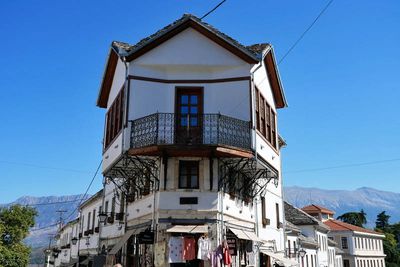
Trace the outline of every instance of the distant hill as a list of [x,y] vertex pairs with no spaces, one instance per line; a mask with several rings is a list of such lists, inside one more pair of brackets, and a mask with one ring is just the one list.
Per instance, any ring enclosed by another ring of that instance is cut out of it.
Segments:
[[364,210],[367,214],[367,226],[371,228],[375,226],[376,215],[381,212],[384,211],[391,216],[390,221],[392,223],[400,221],[400,193],[389,192],[377,190],[372,188],[364,187],[352,191],[344,190],[327,190],[315,188],[308,188],[295,186],[293,187],[284,187],[284,196],[285,200],[298,207],[302,207],[311,204],[317,204],[328,208],[336,212],[335,217],[339,216],[346,212]]
[[[336,212],[336,217],[346,212],[353,211],[358,211],[362,208],[367,213],[368,227],[374,227],[377,214],[384,210],[391,216],[390,222],[400,222],[400,193],[387,192],[365,187],[351,191],[345,190],[327,190],[315,188],[296,187],[284,187],[285,200],[298,207],[302,207],[312,203],[324,206]],[[57,226],[47,227],[47,226],[56,224],[59,220],[59,214],[55,211],[60,210],[66,211],[63,215],[64,219],[71,214],[69,220],[77,217],[77,208],[83,195],[71,195],[69,196],[27,197],[22,197],[11,203],[5,204],[0,204],[0,206],[8,206],[14,204],[28,205],[36,207],[38,211],[38,215],[36,219],[36,225],[24,242],[34,248],[34,253],[40,261],[42,259],[40,255],[43,248],[48,246],[49,242],[49,236],[56,233]]]
[[[11,203],[4,204],[0,204],[0,206],[8,206],[16,204],[24,205],[28,205],[36,208],[38,212],[38,216],[35,218],[36,222],[35,227],[32,228],[29,236],[25,239],[25,243],[33,247],[41,247],[49,245],[49,237],[57,231],[57,224],[59,221],[59,215],[58,210],[64,210],[63,217],[65,219],[70,215],[69,221],[70,220],[76,217],[78,213],[77,208],[83,195],[70,195],[68,196],[56,196],[38,197],[24,196]],[[51,225],[54,226],[47,227]],[[89,196],[86,196],[87,199]]]

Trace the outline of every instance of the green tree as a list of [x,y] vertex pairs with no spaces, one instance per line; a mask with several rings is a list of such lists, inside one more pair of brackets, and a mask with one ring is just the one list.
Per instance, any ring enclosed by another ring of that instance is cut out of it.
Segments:
[[337,219],[347,223],[361,227],[363,227],[363,225],[367,223],[366,216],[366,214],[362,208],[360,212],[348,212],[341,215],[337,217]]
[[390,216],[386,214],[386,211],[383,211],[377,215],[376,226],[376,228],[381,230],[386,231],[388,228],[389,224],[389,220]]
[[30,248],[24,245],[22,241],[29,233],[29,228],[34,226],[35,220],[34,220],[37,213],[35,209],[28,207],[23,207],[19,205],[15,205],[8,208],[4,208],[0,209],[0,267],[19,267],[28,265]]

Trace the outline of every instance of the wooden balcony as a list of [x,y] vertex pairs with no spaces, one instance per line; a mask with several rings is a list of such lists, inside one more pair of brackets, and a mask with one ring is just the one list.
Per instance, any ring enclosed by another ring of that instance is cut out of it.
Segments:
[[157,155],[180,156],[197,156],[204,157],[208,156],[223,157],[252,157],[250,122],[218,114],[198,114],[183,116],[179,116],[174,113],[157,113],[131,121],[130,120],[131,129],[129,154],[134,155],[142,155],[153,156]]

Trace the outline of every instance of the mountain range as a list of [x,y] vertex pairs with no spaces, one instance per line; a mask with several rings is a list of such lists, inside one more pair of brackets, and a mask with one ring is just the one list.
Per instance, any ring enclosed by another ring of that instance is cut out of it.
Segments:
[[[367,215],[367,223],[366,227],[373,229],[377,214],[384,211],[390,216],[390,223],[400,222],[400,193],[382,191],[371,188],[365,187],[354,190],[330,190],[293,186],[284,188],[284,197],[286,201],[300,208],[310,204],[316,204],[327,208],[336,212],[335,217],[347,212],[364,210]],[[56,211],[62,211],[62,218],[67,221],[75,218],[78,214],[78,207],[82,199],[86,199],[91,196],[75,195],[63,196],[33,197],[28,196],[22,197],[11,203],[4,204],[0,204],[0,207],[9,206],[14,204],[27,205],[37,208],[38,214],[35,227],[31,229],[30,234],[24,242],[40,252],[42,248],[48,246],[57,230],[60,219],[60,213]]]
[[400,221],[400,193],[377,190],[372,188],[366,187],[359,188],[355,190],[328,190],[316,188],[309,188],[294,186],[292,187],[284,187],[284,197],[286,201],[300,208],[310,204],[316,204],[327,208],[335,212],[335,217],[342,215],[344,213],[353,211],[358,212],[362,209],[367,213],[367,223],[366,227],[373,228],[375,224],[376,217],[380,212],[384,211],[391,216],[389,222],[395,223]]

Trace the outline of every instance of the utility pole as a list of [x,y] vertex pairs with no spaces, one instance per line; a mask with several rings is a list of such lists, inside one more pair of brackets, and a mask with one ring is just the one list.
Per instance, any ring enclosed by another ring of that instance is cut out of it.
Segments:
[[63,225],[63,213],[67,212],[67,210],[58,210],[55,212],[59,213],[59,231]]

